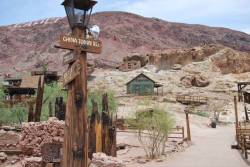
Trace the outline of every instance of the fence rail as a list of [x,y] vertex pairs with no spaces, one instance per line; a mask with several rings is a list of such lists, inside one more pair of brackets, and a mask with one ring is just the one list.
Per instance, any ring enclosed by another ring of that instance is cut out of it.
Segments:
[[203,104],[207,104],[208,100],[208,97],[198,96],[182,95],[177,95],[176,97],[176,101],[180,102],[181,103],[187,104],[194,103]]
[[[184,140],[185,138],[184,131],[184,127],[180,126],[176,126],[174,129],[173,127],[171,132],[168,136],[169,139],[179,139]],[[132,133],[134,134],[139,133],[137,132],[139,131],[134,128],[130,129],[124,130],[117,130],[117,132],[124,133]],[[148,135],[150,134],[146,132],[142,132],[143,133],[141,134]]]

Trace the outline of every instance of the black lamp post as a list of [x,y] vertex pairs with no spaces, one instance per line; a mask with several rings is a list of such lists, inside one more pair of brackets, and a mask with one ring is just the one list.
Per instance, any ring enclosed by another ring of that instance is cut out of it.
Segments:
[[88,26],[93,7],[97,2],[93,0],[65,0],[62,4],[65,8],[66,13],[67,15],[68,21],[72,30],[76,27],[81,28],[79,29],[84,29],[88,28]]

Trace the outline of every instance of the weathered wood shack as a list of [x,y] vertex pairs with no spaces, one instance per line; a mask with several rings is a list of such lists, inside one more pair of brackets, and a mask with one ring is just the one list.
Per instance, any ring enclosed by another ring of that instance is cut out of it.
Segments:
[[140,74],[131,80],[127,83],[126,82],[127,90],[127,94],[145,95],[153,95],[154,93],[154,88],[157,88],[157,94],[159,94],[158,89],[159,88],[163,86],[147,76],[144,74],[142,73]]

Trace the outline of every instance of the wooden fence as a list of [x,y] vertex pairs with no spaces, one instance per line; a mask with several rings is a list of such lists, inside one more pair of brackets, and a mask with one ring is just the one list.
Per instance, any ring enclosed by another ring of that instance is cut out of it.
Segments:
[[184,104],[207,104],[208,100],[208,97],[198,96],[182,95],[177,95],[176,97],[176,101],[177,101]]
[[239,122],[239,124],[240,125],[236,126],[236,136],[238,145],[247,160],[248,158],[248,150],[250,150],[250,123],[248,122]]
[[[179,139],[183,141],[184,139],[185,141],[184,128],[185,127],[180,126],[176,126],[176,127],[172,129],[170,134],[168,135],[168,139],[175,140],[179,140]],[[131,133],[135,134],[139,132],[135,129],[137,128],[131,128],[133,129],[121,130],[117,130],[117,132],[122,133]],[[143,133],[143,134],[147,135],[150,133],[144,132]]]

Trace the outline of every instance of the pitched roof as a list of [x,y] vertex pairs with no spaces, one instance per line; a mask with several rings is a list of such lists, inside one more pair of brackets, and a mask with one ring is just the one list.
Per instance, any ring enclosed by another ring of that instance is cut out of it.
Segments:
[[[39,77],[41,76],[24,76],[22,79],[21,85],[20,88],[36,88],[34,89],[38,88]],[[41,77],[42,79],[43,81],[43,77]]]
[[130,83],[140,76],[143,76],[150,80],[154,83],[157,83],[152,79],[150,78],[143,73],[140,73],[140,74],[133,78],[133,79],[126,83],[126,85],[130,84]]
[[19,77],[11,77],[9,78],[4,78],[4,81],[18,81],[23,79]]

